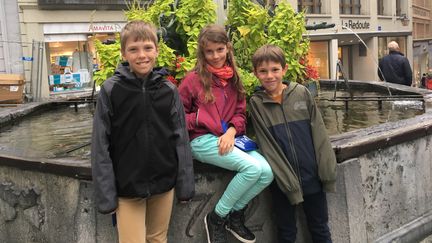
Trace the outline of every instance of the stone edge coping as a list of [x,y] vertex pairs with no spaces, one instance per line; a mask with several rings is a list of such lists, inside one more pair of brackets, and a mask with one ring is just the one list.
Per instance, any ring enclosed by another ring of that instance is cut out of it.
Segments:
[[341,163],[347,159],[354,158],[372,151],[396,145],[405,142],[432,135],[432,113],[427,113],[415,117],[395,122],[390,122],[373,126],[366,128],[337,135],[331,136],[330,139],[336,155],[338,163]]

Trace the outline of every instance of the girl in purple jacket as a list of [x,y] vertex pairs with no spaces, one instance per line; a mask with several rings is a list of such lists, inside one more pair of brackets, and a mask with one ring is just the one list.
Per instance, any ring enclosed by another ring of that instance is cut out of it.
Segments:
[[256,239],[254,235],[244,224],[244,211],[249,201],[253,198],[272,182],[273,176],[271,169],[264,157],[254,150],[245,152],[234,146],[234,140],[236,136],[245,134],[246,122],[246,106],[245,91],[236,68],[232,46],[223,27],[216,25],[210,25],[201,30],[198,38],[197,61],[194,70],[186,75],[179,88],[180,95],[186,114],[186,122],[190,137],[193,156],[199,161],[237,172],[229,184],[213,210],[205,216],[204,220],[207,233],[208,243],[221,242],[227,242],[226,229],[242,242],[253,243]]

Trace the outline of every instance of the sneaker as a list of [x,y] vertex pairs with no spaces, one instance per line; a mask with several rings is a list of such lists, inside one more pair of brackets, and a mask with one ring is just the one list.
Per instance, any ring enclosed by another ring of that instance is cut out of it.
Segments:
[[225,225],[226,219],[219,216],[213,211],[212,212],[207,214],[204,219],[205,226],[207,235],[207,242],[210,243],[227,243],[227,233],[226,235]]
[[243,209],[238,211],[234,211],[230,214],[226,225],[226,229],[230,232],[232,233],[232,235],[240,241],[244,243],[253,243],[257,240],[256,239],[255,235],[246,227],[244,223],[245,221],[244,213],[245,209]]

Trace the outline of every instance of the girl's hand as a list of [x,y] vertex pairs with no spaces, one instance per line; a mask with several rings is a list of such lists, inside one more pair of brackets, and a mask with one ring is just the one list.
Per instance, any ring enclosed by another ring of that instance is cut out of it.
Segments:
[[220,136],[218,140],[219,152],[220,155],[224,155],[232,151],[234,147],[234,140],[236,132],[236,131],[234,127],[230,127],[222,136]]

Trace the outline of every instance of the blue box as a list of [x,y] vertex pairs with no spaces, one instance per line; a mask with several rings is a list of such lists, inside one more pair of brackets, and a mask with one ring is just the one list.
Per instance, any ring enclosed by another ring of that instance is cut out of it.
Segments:
[[51,75],[50,79],[50,83],[51,85],[55,84],[53,85],[57,84],[61,84],[61,75],[59,74],[53,74],[55,75]]

